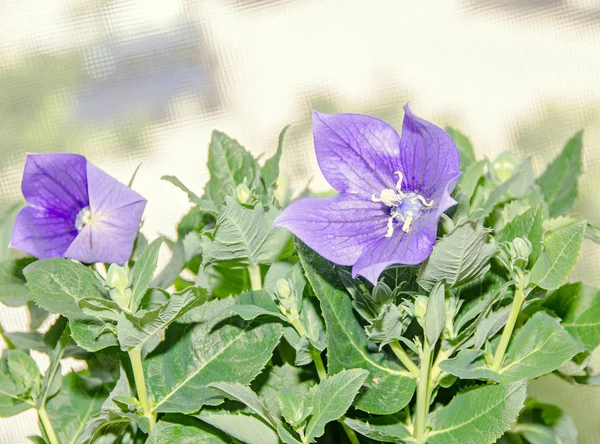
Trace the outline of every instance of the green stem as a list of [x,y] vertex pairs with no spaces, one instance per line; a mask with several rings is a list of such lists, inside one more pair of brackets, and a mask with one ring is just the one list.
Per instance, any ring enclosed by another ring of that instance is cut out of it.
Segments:
[[250,277],[252,290],[258,290],[262,289],[262,281],[260,268],[259,264],[254,266],[249,266],[248,269],[249,275]]
[[128,351],[131,362],[135,384],[139,401],[142,407],[143,414],[148,418],[150,425],[150,430],[151,432],[156,423],[156,414],[151,410],[147,395],[145,379],[143,370],[141,354],[142,346],[138,346]]
[[419,370],[418,366],[414,363],[406,353],[398,341],[397,340],[390,343],[390,347],[396,356],[401,362],[415,377],[419,377]]
[[514,298],[507,322],[505,326],[499,343],[495,353],[491,369],[497,372],[501,369],[506,351],[513,333],[516,322],[522,306],[525,299],[525,295],[521,283],[517,283]]
[[342,419],[339,420],[351,444],[360,444],[360,442],[354,431],[344,423]]
[[313,348],[311,351],[311,353],[317,372],[320,381],[322,381],[327,377],[327,373],[319,351]]
[[431,349],[427,338],[424,338],[424,342],[420,367],[420,371],[417,388],[416,413],[414,436],[417,443],[425,443],[426,424],[429,411],[429,405],[428,400],[429,396],[430,380],[429,376],[431,360]]
[[41,422],[45,431],[50,444],[60,444],[52,424],[44,406],[38,409],[38,414]]

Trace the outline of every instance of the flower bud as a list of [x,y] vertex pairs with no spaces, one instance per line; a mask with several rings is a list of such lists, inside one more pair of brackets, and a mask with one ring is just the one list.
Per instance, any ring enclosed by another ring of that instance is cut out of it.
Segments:
[[384,304],[391,300],[392,294],[392,290],[384,282],[380,282],[373,288],[372,299],[378,304]]
[[130,304],[132,296],[132,292],[131,289],[127,288],[122,292],[115,288],[110,291],[110,295],[114,302],[116,302],[122,309],[126,311],[130,311]]
[[514,259],[520,259],[524,260],[528,259],[530,254],[531,254],[532,248],[531,244],[528,240],[517,237],[512,242],[511,255],[514,251]]
[[507,181],[513,174],[517,166],[521,163],[520,159],[513,154],[508,152],[500,154],[493,163],[492,167],[493,167],[496,177],[502,182]]
[[235,196],[238,202],[242,204],[248,203],[252,195],[252,193],[250,189],[249,189],[247,185],[242,183],[242,184],[237,185],[235,189]]
[[290,297],[291,295],[291,289],[289,283],[286,279],[279,279],[276,283],[276,289],[278,296],[282,299],[286,299]]
[[421,295],[415,300],[414,309],[414,315],[418,318],[424,318],[427,310],[428,300],[429,299],[425,296]]
[[130,284],[127,271],[124,267],[121,267],[116,264],[110,264],[107,275],[106,280],[107,285],[121,293],[124,293],[125,290]]

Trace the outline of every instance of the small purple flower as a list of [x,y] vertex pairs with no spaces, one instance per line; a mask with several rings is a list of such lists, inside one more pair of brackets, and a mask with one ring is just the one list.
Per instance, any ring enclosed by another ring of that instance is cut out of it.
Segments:
[[383,269],[394,264],[412,265],[420,263],[428,257],[436,240],[436,232],[441,214],[457,202],[450,196],[460,174],[458,151],[450,136],[440,128],[414,115],[406,104],[401,138],[388,123],[369,116],[353,114],[313,114],[313,134],[318,163],[325,178],[340,193],[333,198],[303,198],[289,205],[275,221],[273,225],[288,229],[319,254],[334,263],[353,267],[353,276],[362,275],[375,285]]
[[19,212],[15,222],[10,246],[39,258],[67,257],[87,263],[103,262],[123,265],[130,257],[146,201],[143,197],[93,165],[80,155],[72,154],[27,154],[22,183],[22,191],[28,205]]

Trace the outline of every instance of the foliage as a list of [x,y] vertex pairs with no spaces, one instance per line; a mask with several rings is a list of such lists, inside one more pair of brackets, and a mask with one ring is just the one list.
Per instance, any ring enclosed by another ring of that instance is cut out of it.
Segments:
[[[456,130],[448,130],[460,149],[462,176],[453,195],[459,204],[443,219],[432,254],[421,265],[389,267],[375,286],[363,278],[353,279],[348,267],[334,265],[272,223],[287,202],[278,199],[277,181],[285,134],[284,128],[275,154],[261,165],[240,143],[217,131],[212,135],[208,162],[211,178],[203,194],[190,190],[174,176],[163,177],[188,194],[192,207],[177,227],[178,238],[148,241],[139,233],[131,259],[124,267],[108,264],[86,265],[66,259],[35,260],[4,248],[0,265],[0,303],[27,307],[31,314],[31,332],[0,333],[9,348],[0,361],[0,416],[10,416],[35,408],[40,419],[39,443],[276,443],[301,444],[313,442],[404,443],[577,442],[574,422],[558,408],[526,397],[527,381],[552,372],[575,384],[596,384],[599,378],[587,364],[600,341],[600,290],[568,281],[585,239],[595,227],[569,213],[575,204],[582,149],[581,133],[569,141],[561,154],[536,181],[530,163],[505,154],[496,162],[477,160],[469,140]],[[87,370],[61,376],[60,359],[69,356],[86,361]],[[31,350],[48,354],[51,366],[42,374],[29,354]],[[156,270],[160,248],[170,249],[173,257],[162,271]],[[45,334],[36,331],[49,313],[59,315]],[[16,204],[1,219],[9,222],[20,205]],[[2,236],[7,239],[11,224],[2,222]]]

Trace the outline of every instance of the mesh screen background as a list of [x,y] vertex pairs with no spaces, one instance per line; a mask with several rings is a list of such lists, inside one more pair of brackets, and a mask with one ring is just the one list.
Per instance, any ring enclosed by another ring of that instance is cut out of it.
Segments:
[[[282,165],[293,187],[303,187],[309,179],[316,190],[328,187],[318,170],[311,142],[310,113],[313,108],[323,112],[358,112],[377,116],[400,128],[403,104],[409,99],[414,112],[438,124],[455,126],[470,136],[479,156],[493,157],[505,149],[531,158],[540,172],[575,132],[584,128],[585,160],[577,212],[592,220],[600,221],[600,203],[597,192],[600,169],[600,4],[593,0],[458,0],[450,2],[386,0],[377,1],[225,0],[142,1],[126,0],[0,0],[0,207],[20,200],[20,180],[25,152],[78,152],[123,182],[128,180],[138,163],[143,162],[133,187],[149,199],[143,230],[152,239],[159,233],[173,235],[175,223],[189,207],[186,196],[159,178],[165,174],[176,174],[189,188],[200,190],[207,179],[206,160],[210,132],[216,128],[234,136],[255,153],[273,153],[280,128],[291,123]],[[581,443],[600,442],[599,389],[570,389],[554,378],[532,383],[534,395],[560,403],[579,423]],[[38,430],[35,415],[30,411],[10,419],[0,419],[0,444],[21,443]],[[600,247],[587,241],[574,278],[600,286]],[[27,317],[21,309],[0,307],[0,320],[7,331],[24,330]],[[47,364],[42,355],[35,355],[42,367]]]

